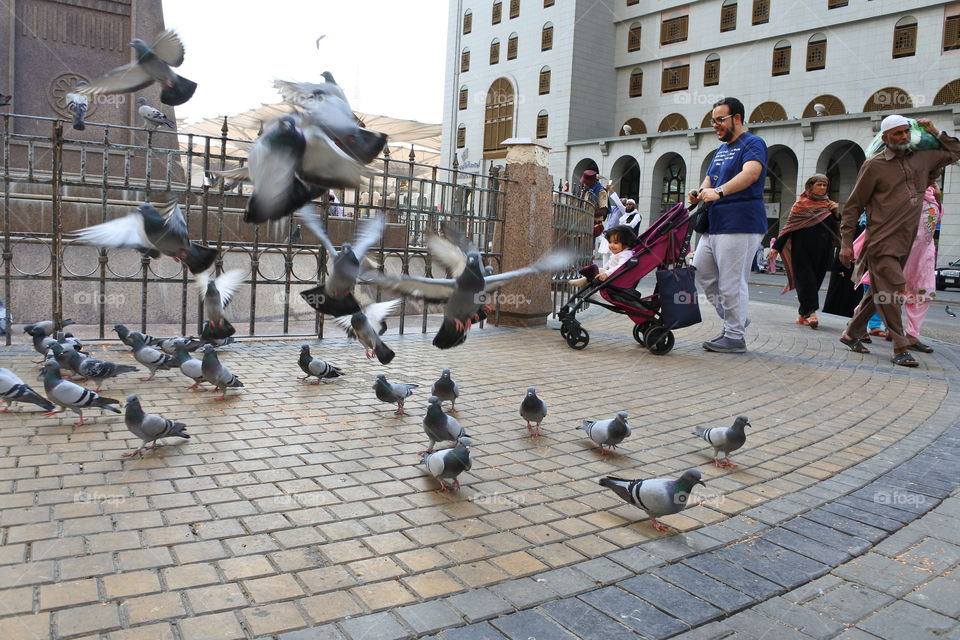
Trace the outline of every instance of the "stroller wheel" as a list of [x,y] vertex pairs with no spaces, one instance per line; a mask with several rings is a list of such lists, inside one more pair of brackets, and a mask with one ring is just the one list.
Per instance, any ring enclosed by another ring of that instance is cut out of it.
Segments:
[[662,326],[655,326],[648,329],[644,337],[644,343],[652,354],[657,355],[665,355],[671,351],[675,343],[675,339],[672,331]]
[[636,324],[633,329],[633,336],[636,341],[642,345],[645,345],[644,334],[650,327],[650,323],[645,323],[641,324]]
[[589,335],[587,331],[581,327],[571,327],[565,336],[568,346],[576,350],[582,350],[589,344]]

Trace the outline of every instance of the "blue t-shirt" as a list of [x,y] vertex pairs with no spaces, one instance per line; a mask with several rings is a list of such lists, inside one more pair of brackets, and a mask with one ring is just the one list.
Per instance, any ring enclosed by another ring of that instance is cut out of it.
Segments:
[[767,230],[766,210],[763,201],[763,189],[765,180],[767,157],[767,148],[763,140],[758,136],[744,132],[732,144],[724,143],[718,148],[708,169],[712,187],[722,186],[741,172],[745,163],[752,160],[760,162],[763,167],[759,179],[746,189],[732,194],[726,194],[720,199],[711,203],[709,214],[709,233],[750,233],[765,234]]

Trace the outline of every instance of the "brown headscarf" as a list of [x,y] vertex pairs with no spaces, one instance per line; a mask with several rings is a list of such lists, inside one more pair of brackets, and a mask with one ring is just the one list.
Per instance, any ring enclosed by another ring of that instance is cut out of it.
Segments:
[[[814,174],[805,182],[805,188],[791,209],[784,227],[780,231],[778,238],[797,230],[810,227],[820,223],[832,215],[839,216],[839,208],[837,203],[830,200],[825,196],[817,196],[812,193],[812,188],[815,183],[822,182],[829,184],[828,178],[822,174]],[[794,279],[791,260],[792,240],[788,238],[781,253],[787,276],[787,284],[781,292],[785,293],[794,288]]]

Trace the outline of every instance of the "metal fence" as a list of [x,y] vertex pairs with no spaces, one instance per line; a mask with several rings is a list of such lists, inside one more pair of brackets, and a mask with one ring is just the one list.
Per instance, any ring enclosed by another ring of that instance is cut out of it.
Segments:
[[579,191],[572,193],[560,191],[553,191],[553,215],[554,245],[569,250],[577,256],[575,266],[566,272],[555,274],[552,281],[553,314],[555,318],[559,310],[573,294],[573,290],[567,282],[572,277],[576,277],[578,268],[593,260],[594,241],[593,234],[593,206],[583,199]]
[[[298,230],[294,219],[249,226],[241,221],[250,188],[210,179],[214,171],[243,165],[250,140],[231,139],[226,121],[219,137],[89,123],[84,132],[75,132],[62,120],[2,113],[0,117],[2,210],[3,299],[9,312],[4,320],[10,345],[10,325],[48,318],[72,318],[102,339],[116,322],[157,334],[199,332],[203,319],[201,299],[186,268],[168,258],[152,259],[129,250],[103,250],[74,243],[69,233],[132,212],[140,202],[178,199],[193,238],[219,250],[216,269],[245,268],[250,275],[230,305],[238,336],[323,335],[323,317],[301,301],[298,293],[326,279],[327,257],[305,230]],[[441,277],[423,245],[427,233],[448,222],[475,240],[487,262],[499,271],[503,241],[506,178],[495,173],[487,176],[419,164],[412,148],[406,159],[380,158],[370,165],[370,175],[358,189],[335,191],[336,203],[328,200],[318,204],[335,246],[353,237],[357,220],[382,213],[389,223],[380,246],[371,252],[381,271]],[[430,314],[438,309],[407,299],[398,319],[400,333],[413,321],[425,332]],[[379,290],[363,285],[356,291],[361,303],[381,299]]]

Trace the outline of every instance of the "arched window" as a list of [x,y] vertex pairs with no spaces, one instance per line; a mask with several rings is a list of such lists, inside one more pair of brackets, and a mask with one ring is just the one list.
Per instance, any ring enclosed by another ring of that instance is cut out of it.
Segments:
[[471,33],[472,29],[472,12],[469,8],[463,13],[462,28],[462,34],[467,34]]
[[537,114],[536,127],[536,138],[546,138],[548,134],[549,117],[547,110],[542,110]]
[[630,25],[628,34],[627,51],[632,52],[641,49],[641,26],[639,22],[635,22]]
[[687,121],[680,113],[671,113],[662,120],[657,131],[661,132],[685,130],[689,128]]
[[502,4],[500,0],[495,0],[492,6],[491,21],[493,25],[501,23],[502,18]]
[[785,120],[787,119],[786,111],[778,102],[764,102],[756,107],[750,115],[749,122],[752,123]]
[[704,75],[703,82],[704,86],[713,86],[719,84],[720,66],[720,57],[716,54],[709,54],[705,60],[704,69]]
[[664,169],[661,193],[661,205],[664,210],[668,207],[684,200],[685,196],[685,165],[680,156],[675,156]]
[[[817,96],[817,97],[810,101],[803,112],[802,117],[807,118],[815,117],[819,115],[841,115],[846,113],[845,107],[841,100],[835,96],[828,94]],[[821,113],[817,113],[816,105],[822,105]]]
[[541,50],[544,51],[551,50],[553,45],[553,27],[552,23],[548,22],[542,27],[541,42]]
[[629,97],[638,97],[642,96],[643,82],[643,72],[641,68],[636,68],[631,71],[629,86]]
[[539,75],[539,87],[538,91],[539,95],[542,95],[550,93],[551,83],[551,70],[549,66],[545,66],[541,68]]
[[893,40],[893,58],[898,58],[914,56],[916,52],[917,34],[917,20],[912,16],[906,16],[897,22],[894,29]]
[[507,60],[512,60],[517,58],[518,54],[518,33],[512,33],[508,39],[507,56]]
[[489,62],[490,65],[498,64],[499,60],[500,43],[498,38],[494,38],[490,45]]
[[470,52],[469,48],[464,48],[461,54],[460,69],[461,73],[468,72],[470,65]]
[[520,0],[510,0],[510,7],[509,18],[513,19],[518,17],[520,13]]
[[631,118],[624,123],[619,133],[620,136],[645,134],[647,131],[645,123],[640,118]]
[[808,41],[806,61],[806,71],[820,70],[824,69],[826,65],[827,41],[826,36],[821,33],[815,33]]
[[712,112],[712,108],[705,115],[701,123],[701,128],[712,128],[712,118],[713,120]]
[[934,105],[951,104],[960,103],[960,79],[955,79],[940,89],[936,95],[933,102]]
[[781,40],[775,46],[773,51],[772,68],[772,75],[777,76],[789,74],[790,69],[791,47],[790,42],[786,40]]
[[909,108],[913,107],[912,100],[909,94],[899,87],[886,87],[876,92],[869,98],[864,106],[863,111],[868,112]]
[[752,25],[764,24],[769,22],[770,6],[770,0],[753,0],[752,21]]
[[467,109],[468,105],[468,89],[466,85],[462,85],[459,91],[458,102],[458,109],[463,110]]
[[460,149],[465,147],[466,129],[465,124],[460,124],[457,129],[456,140],[456,148]]
[[555,0],[544,0],[544,5],[543,3],[544,8],[552,7],[555,3]]
[[737,15],[737,0],[724,0],[721,10],[720,17],[720,31],[722,32],[731,31],[736,29]]
[[500,143],[513,136],[513,126],[515,102],[513,87],[507,79],[499,78],[493,82],[486,96],[484,120],[484,157],[489,159],[506,157],[506,148]]

